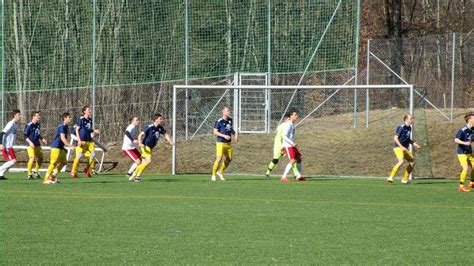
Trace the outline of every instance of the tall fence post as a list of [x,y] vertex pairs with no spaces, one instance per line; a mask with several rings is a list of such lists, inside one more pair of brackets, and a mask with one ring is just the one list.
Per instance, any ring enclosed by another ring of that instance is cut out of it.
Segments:
[[[267,81],[266,83],[269,87],[271,84],[271,0],[268,0],[267,3]],[[267,95],[266,103],[267,117],[266,119],[268,122],[266,130],[267,133],[270,133],[271,129],[271,90],[267,90],[266,97]]]
[[1,50],[1,62],[2,66],[1,81],[1,110],[1,126],[3,129],[4,125],[5,103],[5,90],[4,86],[5,82],[4,83],[5,77],[5,62],[4,58],[5,54],[4,50],[5,50],[5,33],[4,29],[5,23],[4,15],[5,17],[4,7],[5,9],[4,0],[2,0],[1,6],[2,10],[1,12],[2,20],[1,22],[2,24]]
[[[360,24],[360,0],[357,0],[357,7],[356,15],[357,17],[356,21],[357,21],[355,29],[355,35],[356,41],[355,39],[355,44],[354,55],[355,53],[354,62],[354,77],[355,75],[354,84],[358,86],[358,56],[359,44]],[[356,128],[357,126],[357,107],[358,95],[358,91],[356,88],[354,91],[354,110],[353,127]]]
[[[188,10],[189,0],[184,0],[185,2],[185,55],[185,85],[188,85],[188,81],[189,75],[188,77],[189,65],[189,34],[188,14]],[[189,103],[188,101],[189,97],[188,92],[189,94],[188,88],[186,88],[185,91],[185,139],[188,140],[188,115]]]
[[[370,85],[370,39],[367,40],[367,45],[366,50],[367,48],[366,61],[366,85]],[[369,128],[369,107],[370,109],[369,100],[370,100],[369,95],[369,89],[366,89],[366,128]]]
[[454,118],[454,98],[455,76],[455,58],[456,38],[456,33],[453,33],[452,36],[452,60],[451,79],[451,98],[450,117],[450,122],[453,123],[454,121],[453,116]]
[[96,112],[96,0],[93,0],[93,23],[92,32],[93,30],[92,37],[92,89],[92,114],[93,112],[92,120],[93,128],[95,125],[96,119],[95,119],[97,115]]
[[172,148],[172,156],[171,161],[172,159],[172,166],[171,164],[172,170],[172,175],[176,175],[176,141],[177,137],[176,126],[176,122],[177,117],[176,113],[177,103],[177,90],[175,86],[173,86],[173,97],[172,124],[172,139],[173,143]]

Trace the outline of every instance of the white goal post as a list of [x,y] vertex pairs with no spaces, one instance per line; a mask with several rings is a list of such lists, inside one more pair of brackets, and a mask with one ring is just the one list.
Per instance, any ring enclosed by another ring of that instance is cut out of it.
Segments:
[[[344,109],[334,105],[331,109],[339,113],[343,112],[348,115],[354,115],[354,119],[357,119],[357,114],[365,112],[365,123],[367,128],[369,125],[369,108],[375,104],[369,96],[373,93],[391,90],[396,91],[400,90],[403,91],[403,106],[405,113],[413,114],[414,110],[414,85],[399,85],[323,85],[281,86],[242,85],[173,85],[172,136],[174,144],[172,148],[172,162],[171,169],[174,176],[176,173],[176,145],[178,138],[178,120],[182,119],[182,106],[188,107],[188,98],[182,99],[185,91],[207,92],[206,96],[200,95],[201,99],[212,98],[207,96],[215,90],[218,97],[214,97],[214,102],[207,104],[206,115],[201,115],[197,120],[200,122],[204,120],[212,120],[211,113],[216,117],[216,112],[220,111],[218,107],[220,102],[226,99],[230,103],[235,125],[242,125],[237,114],[242,113],[239,104],[239,97],[241,90],[261,90],[269,92],[273,101],[278,100],[273,95],[278,93],[282,95],[293,94],[291,98],[286,96],[280,97],[279,106],[273,106],[274,102],[266,102],[262,109],[267,110],[272,110],[273,114],[267,113],[268,119],[277,124],[282,119],[284,110],[293,105],[294,93],[314,92],[310,100],[303,97],[300,104],[305,104],[310,101],[312,105],[306,108],[308,110],[301,117],[297,125],[314,115],[324,106],[335,99],[338,94],[345,93],[345,98],[338,101],[338,105],[345,104]],[[388,102],[380,92],[376,100],[381,103]],[[202,124],[196,125],[196,131],[193,136],[200,130],[209,135],[210,131],[201,130]],[[195,109],[204,108],[202,103],[197,103]],[[187,131],[189,121],[185,121]],[[363,106],[360,111],[358,110],[358,106]],[[358,94],[366,96],[358,98]],[[239,127],[235,131],[240,132]],[[182,104],[185,100],[187,105]],[[388,106],[385,108],[396,108]],[[362,105],[357,103],[362,101]]]

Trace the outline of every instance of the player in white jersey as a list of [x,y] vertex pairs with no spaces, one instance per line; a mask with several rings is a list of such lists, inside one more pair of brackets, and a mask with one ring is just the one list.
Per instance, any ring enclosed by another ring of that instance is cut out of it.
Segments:
[[[296,146],[295,137],[295,128],[294,122],[297,120],[298,116],[296,111],[290,111],[288,114],[289,119],[284,123],[282,134],[282,138],[283,154],[289,157],[289,162],[286,167],[283,175],[281,179],[282,182],[287,182],[290,180],[286,177],[291,169],[296,177],[296,181],[302,181],[306,180],[301,176],[301,155]],[[293,167],[295,163],[297,167]]]
[[137,127],[139,124],[139,119],[137,116],[133,116],[130,120],[131,123],[128,125],[125,131],[122,148],[122,152],[124,156],[130,158],[134,162],[131,166],[127,173],[127,177],[130,178],[134,171],[141,162],[141,155],[135,145],[138,145],[137,134]]
[[16,162],[16,158],[15,154],[13,150],[13,145],[15,141],[15,138],[21,117],[20,116],[20,111],[16,109],[12,111],[13,119],[9,122],[7,124],[0,134],[0,149],[2,152],[3,156],[6,161],[0,168],[0,179],[7,179],[4,175],[6,171],[8,171]]

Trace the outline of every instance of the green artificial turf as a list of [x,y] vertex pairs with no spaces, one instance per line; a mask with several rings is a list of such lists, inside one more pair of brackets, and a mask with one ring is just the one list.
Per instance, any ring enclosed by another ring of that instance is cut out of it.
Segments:
[[474,260],[472,227],[474,220],[474,193],[458,193],[456,180],[420,180],[405,186],[397,182],[389,186],[380,179],[347,179],[311,178],[304,182],[281,183],[277,178],[270,180],[254,176],[228,176],[226,181],[211,182],[208,176],[196,175],[172,176],[143,175],[143,183],[129,183],[124,175],[103,175],[75,180],[63,176],[61,184],[46,186],[38,180],[26,181],[24,175],[9,173],[9,180],[0,182],[0,264],[7,264],[253,264],[471,264]]

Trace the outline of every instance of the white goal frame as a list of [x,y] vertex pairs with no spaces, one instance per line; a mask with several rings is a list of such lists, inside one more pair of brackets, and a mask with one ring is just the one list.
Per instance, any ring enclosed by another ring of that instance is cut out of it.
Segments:
[[[409,112],[412,116],[414,112],[414,84],[401,84],[399,85],[303,85],[299,86],[273,85],[268,86],[256,85],[173,85],[173,100],[172,123],[172,139],[174,143],[172,147],[172,156],[171,160],[172,164],[172,175],[176,175],[176,142],[177,138],[176,131],[177,109],[177,89],[207,89],[230,90],[254,89],[269,90],[270,92],[273,90],[292,90],[295,92],[298,90],[315,90],[332,89],[336,91],[324,100],[312,111],[305,117],[301,119],[297,125],[311,115],[326,103],[330,99],[341,90],[354,90],[354,100],[357,100],[357,90],[366,90],[366,127],[368,127],[369,116],[368,118],[369,110],[369,91],[377,89],[407,89],[409,94]],[[357,114],[357,103],[354,106],[354,114]],[[410,145],[410,150],[412,150],[412,145]],[[268,108],[272,108],[269,105]]]

